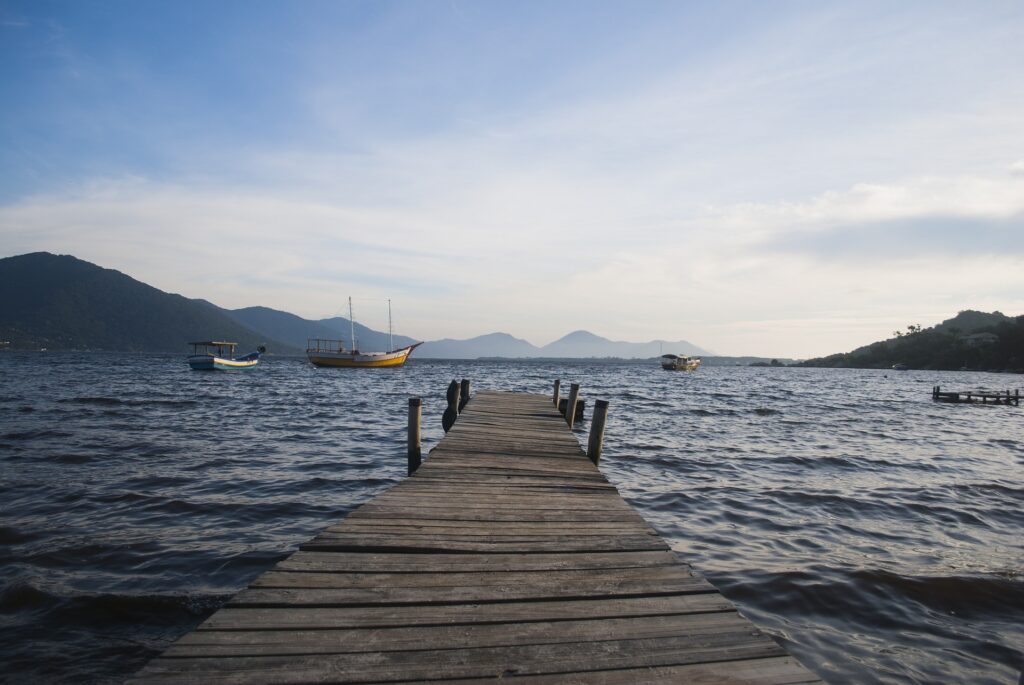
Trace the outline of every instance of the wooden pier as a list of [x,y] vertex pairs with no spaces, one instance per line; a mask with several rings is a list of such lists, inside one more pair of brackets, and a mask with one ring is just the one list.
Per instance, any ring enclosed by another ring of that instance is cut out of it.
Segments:
[[934,401],[939,401],[953,403],[975,403],[1019,406],[1020,396],[1020,389],[1015,390],[1012,394],[1009,389],[1003,392],[983,390],[965,391],[942,391],[940,386],[933,386],[932,396]]
[[591,463],[549,396],[481,391],[465,405],[450,431],[411,476],[333,525],[256,580],[192,632],[179,639],[135,676],[134,683],[398,683],[453,681],[469,684],[503,680],[533,684],[734,683],[782,684],[820,682],[680,560]]

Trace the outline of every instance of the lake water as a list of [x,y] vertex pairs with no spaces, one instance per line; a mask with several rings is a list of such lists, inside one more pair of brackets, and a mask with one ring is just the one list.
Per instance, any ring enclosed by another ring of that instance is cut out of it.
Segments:
[[611,401],[602,470],[684,558],[705,575],[752,620],[828,681],[867,683],[1017,683],[1024,646],[1024,407],[933,404],[930,387],[1007,389],[1024,386],[1021,376],[968,373],[705,367],[695,373],[672,373],[641,364],[413,361],[400,370],[318,370],[301,359],[267,358],[255,371],[239,373],[191,372],[182,356],[3,352],[0,364],[0,678],[12,682],[117,682],[138,668],[302,542],[404,477],[407,397],[424,397],[424,448],[440,440],[444,392],[451,378],[471,378],[475,388],[549,393],[554,378],[581,383],[584,397]]

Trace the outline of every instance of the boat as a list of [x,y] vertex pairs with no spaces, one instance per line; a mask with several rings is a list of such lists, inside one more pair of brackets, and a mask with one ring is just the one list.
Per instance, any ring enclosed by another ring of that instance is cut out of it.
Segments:
[[225,341],[199,341],[187,343],[192,345],[193,351],[188,360],[190,367],[195,370],[240,370],[253,368],[257,365],[261,355],[267,350],[263,345],[259,346],[256,351],[240,357],[235,357],[235,349],[238,343]]
[[684,356],[672,354],[664,354],[661,358],[661,365],[664,370],[678,370],[693,371],[699,368],[701,364],[701,359],[694,357]]
[[908,366],[902,363],[898,363],[891,366],[892,369],[898,371],[904,371],[908,370]]
[[413,350],[423,343],[419,342],[395,350],[393,346],[390,299],[388,302],[389,330],[389,352],[364,352],[359,350],[356,340],[352,310],[352,300],[349,296],[349,313],[351,346],[346,348],[344,340],[313,338],[307,340],[307,357],[313,365],[320,367],[370,368],[399,367],[405,364]]

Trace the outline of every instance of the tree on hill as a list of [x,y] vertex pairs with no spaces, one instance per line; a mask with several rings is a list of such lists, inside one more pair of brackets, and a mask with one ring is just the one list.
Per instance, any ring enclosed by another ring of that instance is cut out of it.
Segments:
[[954,370],[963,368],[979,370],[1022,370],[1024,363],[1024,316],[1012,318],[997,312],[990,314],[968,311],[932,328],[924,329],[915,324],[907,327],[907,332],[897,331],[892,338],[865,346],[852,351],[804,361],[799,365],[815,367],[875,368],[889,368],[898,363],[917,369]]

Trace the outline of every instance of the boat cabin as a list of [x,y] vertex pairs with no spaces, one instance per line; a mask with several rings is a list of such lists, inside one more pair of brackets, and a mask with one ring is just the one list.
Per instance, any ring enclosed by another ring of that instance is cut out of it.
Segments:
[[208,356],[222,358],[234,358],[235,354],[235,349],[238,343],[225,341],[200,341],[187,343],[193,347],[192,356]]
[[351,351],[345,348],[345,340],[339,339],[333,339],[307,338],[307,353],[350,353]]

